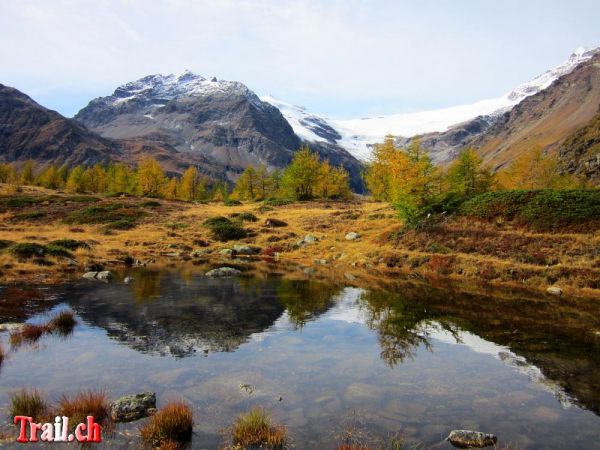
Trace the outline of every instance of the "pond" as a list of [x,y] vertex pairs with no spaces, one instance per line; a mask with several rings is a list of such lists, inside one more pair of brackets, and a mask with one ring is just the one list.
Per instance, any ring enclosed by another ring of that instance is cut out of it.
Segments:
[[[0,369],[0,412],[6,425],[10,393],[22,387],[35,387],[52,398],[82,389],[105,389],[112,398],[143,391],[156,391],[159,408],[166,400],[184,400],[193,406],[196,423],[191,448],[215,449],[222,445],[224,429],[241,413],[256,405],[265,408],[275,420],[287,426],[294,449],[334,449],[345,437],[354,436],[374,447],[397,436],[407,444],[450,449],[444,439],[452,429],[474,429],[497,434],[500,444],[529,449],[600,448],[600,305],[597,301],[533,296],[517,292],[481,291],[475,294],[406,281],[381,289],[370,289],[275,276],[210,279],[193,272],[141,269],[131,273],[136,282],[78,283],[44,290],[45,301],[31,299],[19,313],[0,306],[0,322],[45,320],[51,312],[70,307],[79,321],[71,337],[44,336],[35,344],[10,351]],[[122,426],[104,446],[135,447],[138,422]],[[9,348],[7,331],[0,334],[5,349]],[[6,301],[8,289],[0,290]]]

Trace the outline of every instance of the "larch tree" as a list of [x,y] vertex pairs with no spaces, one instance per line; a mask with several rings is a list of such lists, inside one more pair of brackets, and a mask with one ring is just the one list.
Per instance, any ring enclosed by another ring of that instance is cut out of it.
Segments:
[[485,192],[491,188],[493,183],[493,176],[490,169],[483,166],[481,158],[477,154],[474,148],[469,147],[460,152],[459,156],[452,164],[448,170],[448,181],[450,191],[462,195],[469,196],[480,193]]
[[137,170],[137,182],[139,193],[143,196],[160,196],[164,184],[166,179],[162,168],[158,162],[152,157],[145,157],[140,163]]
[[313,198],[319,177],[320,171],[320,162],[317,154],[312,152],[307,146],[303,146],[296,154],[292,162],[284,171],[282,178],[282,188],[286,194],[296,199],[301,200]]

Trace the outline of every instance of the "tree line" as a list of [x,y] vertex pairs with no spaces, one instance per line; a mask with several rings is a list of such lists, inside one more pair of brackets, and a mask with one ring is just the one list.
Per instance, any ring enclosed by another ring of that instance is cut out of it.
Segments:
[[80,165],[70,169],[66,166],[50,165],[39,169],[33,160],[27,161],[19,168],[12,164],[0,164],[0,182],[10,184],[16,189],[24,185],[40,186],[51,189],[64,190],[75,193],[91,193],[108,194],[121,193],[174,200],[194,201],[226,200],[231,199],[251,201],[257,201],[269,198],[281,198],[303,200],[318,198],[345,198],[350,195],[349,176],[345,168],[331,166],[328,161],[323,161],[307,147],[302,147],[296,154],[290,165],[282,170],[277,169],[269,171],[266,165],[250,166],[241,174],[231,193],[228,185],[222,182],[216,182],[201,174],[196,167],[191,166],[180,176],[167,176],[160,164],[152,157],[144,157],[135,168],[123,163],[96,164],[88,167]]
[[436,210],[478,194],[493,190],[532,189],[566,189],[586,186],[584,180],[571,174],[560,174],[557,159],[544,154],[541,149],[536,149],[520,157],[506,168],[495,173],[485,166],[473,147],[465,148],[448,167],[434,166],[427,153],[422,149],[418,139],[413,139],[407,147],[398,147],[393,136],[387,136],[383,143],[375,145],[371,161],[366,165],[364,176],[367,189],[375,199],[391,203],[396,209],[401,217],[409,226],[416,225],[426,216]]

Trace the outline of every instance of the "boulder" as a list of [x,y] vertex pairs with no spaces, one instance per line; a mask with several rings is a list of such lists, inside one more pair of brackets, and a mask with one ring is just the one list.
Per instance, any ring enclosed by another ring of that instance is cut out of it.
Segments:
[[447,438],[448,441],[453,445],[460,448],[480,448],[495,445],[497,441],[497,437],[493,434],[489,434],[476,431],[466,430],[452,430]]
[[111,417],[114,422],[131,422],[150,415],[156,412],[156,395],[152,392],[144,392],[138,394],[123,396],[111,404]]
[[89,271],[85,273],[84,273],[82,277],[86,279],[97,279],[98,272],[94,271]]
[[220,251],[219,254],[223,256],[228,256],[232,257],[235,255],[235,251],[233,249],[227,248]]
[[546,292],[552,295],[561,296],[563,293],[562,289],[560,287],[554,286],[552,286],[547,288]]
[[358,233],[354,232],[350,232],[345,235],[345,239],[350,241],[359,239],[360,237],[360,235]]
[[260,252],[260,248],[256,247],[253,247],[245,245],[234,245],[233,249],[236,254],[243,255],[252,255],[257,254]]
[[129,284],[135,281],[136,280],[132,277],[128,276],[124,278],[124,282],[125,284]]
[[207,277],[216,278],[230,277],[238,275],[242,272],[234,268],[228,267],[221,267],[209,271],[205,274]]
[[270,227],[285,227],[289,225],[285,222],[281,220],[273,218],[267,218],[265,222],[265,226]]
[[108,271],[101,271],[96,274],[96,279],[103,281],[107,281],[113,278],[113,276],[112,272]]
[[306,235],[303,239],[304,243],[313,243],[318,241],[318,239],[316,236],[312,235]]

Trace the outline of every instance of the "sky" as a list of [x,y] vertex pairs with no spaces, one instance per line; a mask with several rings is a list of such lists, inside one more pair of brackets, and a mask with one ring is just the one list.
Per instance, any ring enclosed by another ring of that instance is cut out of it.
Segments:
[[498,97],[566,59],[576,47],[600,47],[600,0],[412,0],[211,0],[0,0],[0,83],[20,89],[45,106],[71,117],[92,98],[111,94],[117,86],[153,73],[179,73],[187,69],[204,76],[243,82],[259,95],[267,94],[332,118],[354,118],[435,109]]

